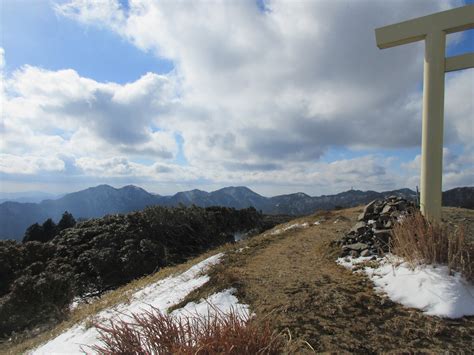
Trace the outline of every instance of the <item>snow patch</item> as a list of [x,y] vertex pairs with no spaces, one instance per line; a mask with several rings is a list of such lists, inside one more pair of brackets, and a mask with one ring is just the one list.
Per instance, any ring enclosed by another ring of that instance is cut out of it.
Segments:
[[301,224],[299,223],[292,224],[288,226],[286,226],[280,229],[281,228],[272,231],[270,234],[273,235],[277,235],[282,233],[283,232],[290,230],[302,228],[307,228],[309,225],[310,224],[306,222]]
[[[352,270],[355,267],[362,263],[369,261],[374,258],[372,257],[374,256],[363,257],[359,257],[355,258],[351,257],[347,256],[349,257],[344,257],[338,258],[336,262],[340,265]],[[379,257],[377,260],[381,260]]]
[[[386,294],[392,301],[400,303],[405,306],[419,309],[428,315],[450,318],[457,318],[474,315],[474,285],[466,280],[458,272],[450,275],[447,265],[421,265],[412,270],[403,259],[391,255],[378,259],[378,266],[366,266],[361,269],[373,282],[377,290]],[[346,257],[337,259],[337,263],[350,269],[369,260],[370,257],[362,257],[356,258]]]
[[190,302],[184,307],[176,310],[171,313],[171,315],[179,318],[186,317],[195,317],[197,316],[206,318],[215,316],[217,313],[226,314],[233,312],[244,319],[250,316],[249,305],[239,303],[237,297],[233,295],[235,289],[231,288],[218,293],[213,294],[206,299],[202,299],[199,303]]
[[[107,324],[110,319],[128,319],[132,313],[141,313],[153,307],[163,312],[182,301],[189,293],[205,284],[209,280],[209,276],[203,274],[212,266],[219,263],[224,254],[219,253],[193,266],[183,273],[176,276],[171,276],[150,285],[134,293],[129,303],[123,303],[111,308],[106,309],[100,312],[96,316],[96,321]],[[72,327],[57,337],[30,352],[30,354],[85,354],[81,349],[81,346],[99,344],[98,333],[94,327],[87,328],[85,321]],[[90,349],[84,347],[84,350],[90,352]]]

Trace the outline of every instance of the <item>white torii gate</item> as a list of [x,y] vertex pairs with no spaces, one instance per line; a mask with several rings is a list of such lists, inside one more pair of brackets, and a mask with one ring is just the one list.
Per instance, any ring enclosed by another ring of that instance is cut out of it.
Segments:
[[424,76],[423,87],[422,139],[420,193],[420,206],[422,214],[431,221],[439,222],[441,218],[442,188],[443,131],[444,109],[444,90],[445,72],[470,68],[474,68],[474,52],[451,57],[445,58],[445,46],[446,34],[462,31],[474,28],[474,4],[457,8],[414,19],[376,29],[375,33],[377,46],[382,49],[410,43],[425,40]]

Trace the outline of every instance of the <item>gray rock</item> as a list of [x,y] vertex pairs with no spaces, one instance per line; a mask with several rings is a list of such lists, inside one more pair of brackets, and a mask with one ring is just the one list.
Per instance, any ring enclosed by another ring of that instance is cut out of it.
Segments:
[[359,257],[359,252],[354,250],[353,249],[350,253],[351,256],[355,258]]
[[378,200],[374,200],[368,203],[364,208],[364,212],[363,210],[364,215],[370,214],[374,212],[374,207],[377,201]]
[[360,243],[356,243],[344,246],[348,249],[352,250],[359,251],[359,252],[369,248],[369,246],[367,244],[358,242]]
[[394,212],[394,207],[388,204],[386,205],[385,205],[381,212],[381,214],[390,214],[393,210]]
[[367,225],[366,222],[362,221],[360,221],[351,229],[351,233],[352,232],[358,233],[363,232],[367,229]]
[[395,202],[395,207],[396,207],[398,211],[402,211],[406,210],[407,206],[406,202],[402,200]]
[[360,254],[360,256],[365,257],[370,256],[370,252],[367,248],[366,250],[363,250]]
[[374,239],[377,241],[382,243],[382,245],[388,245],[389,242],[392,235],[391,230],[392,229],[384,229],[380,230],[375,230],[374,233]]
[[399,218],[401,214],[401,212],[399,211],[393,211],[390,215],[391,218],[395,220]]

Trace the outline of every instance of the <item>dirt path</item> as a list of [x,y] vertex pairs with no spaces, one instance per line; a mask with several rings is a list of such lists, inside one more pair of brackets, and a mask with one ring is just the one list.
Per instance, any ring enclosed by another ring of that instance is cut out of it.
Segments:
[[[278,330],[289,329],[292,335],[308,342],[316,351],[359,352],[369,353],[385,351],[426,351],[431,352],[452,351],[474,353],[474,317],[453,321],[425,316],[419,311],[404,308],[375,293],[370,282],[364,276],[355,274],[335,264],[337,248],[330,245],[330,241],[335,239],[350,228],[357,214],[357,208],[325,216],[327,220],[318,225],[311,224],[322,216],[305,217],[301,222],[310,222],[310,228],[287,231],[279,235],[266,235],[257,237],[248,242],[249,247],[230,257],[226,266],[227,277],[239,289],[239,299],[249,304],[260,317],[268,315]],[[347,219],[341,220],[341,213]]]

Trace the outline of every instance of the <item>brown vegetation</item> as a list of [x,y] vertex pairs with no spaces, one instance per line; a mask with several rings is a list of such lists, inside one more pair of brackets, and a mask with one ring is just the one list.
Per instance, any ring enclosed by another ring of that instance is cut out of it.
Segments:
[[450,271],[456,271],[460,272],[469,280],[474,280],[474,245],[467,240],[465,227],[461,225],[454,228],[450,228],[446,225],[429,222],[419,212],[405,218],[393,228],[392,251],[397,255],[401,257],[413,267],[421,263],[426,264],[443,264],[448,266]]
[[111,323],[107,326],[96,324],[103,345],[91,346],[92,351],[102,354],[232,354],[277,354],[281,352],[286,343],[285,338],[282,334],[276,334],[271,328],[268,322],[259,322],[249,316],[245,316],[233,311],[226,314],[215,309],[206,317],[197,315],[180,318],[161,313],[158,309],[153,309],[142,314],[134,314],[130,322],[122,320]]

